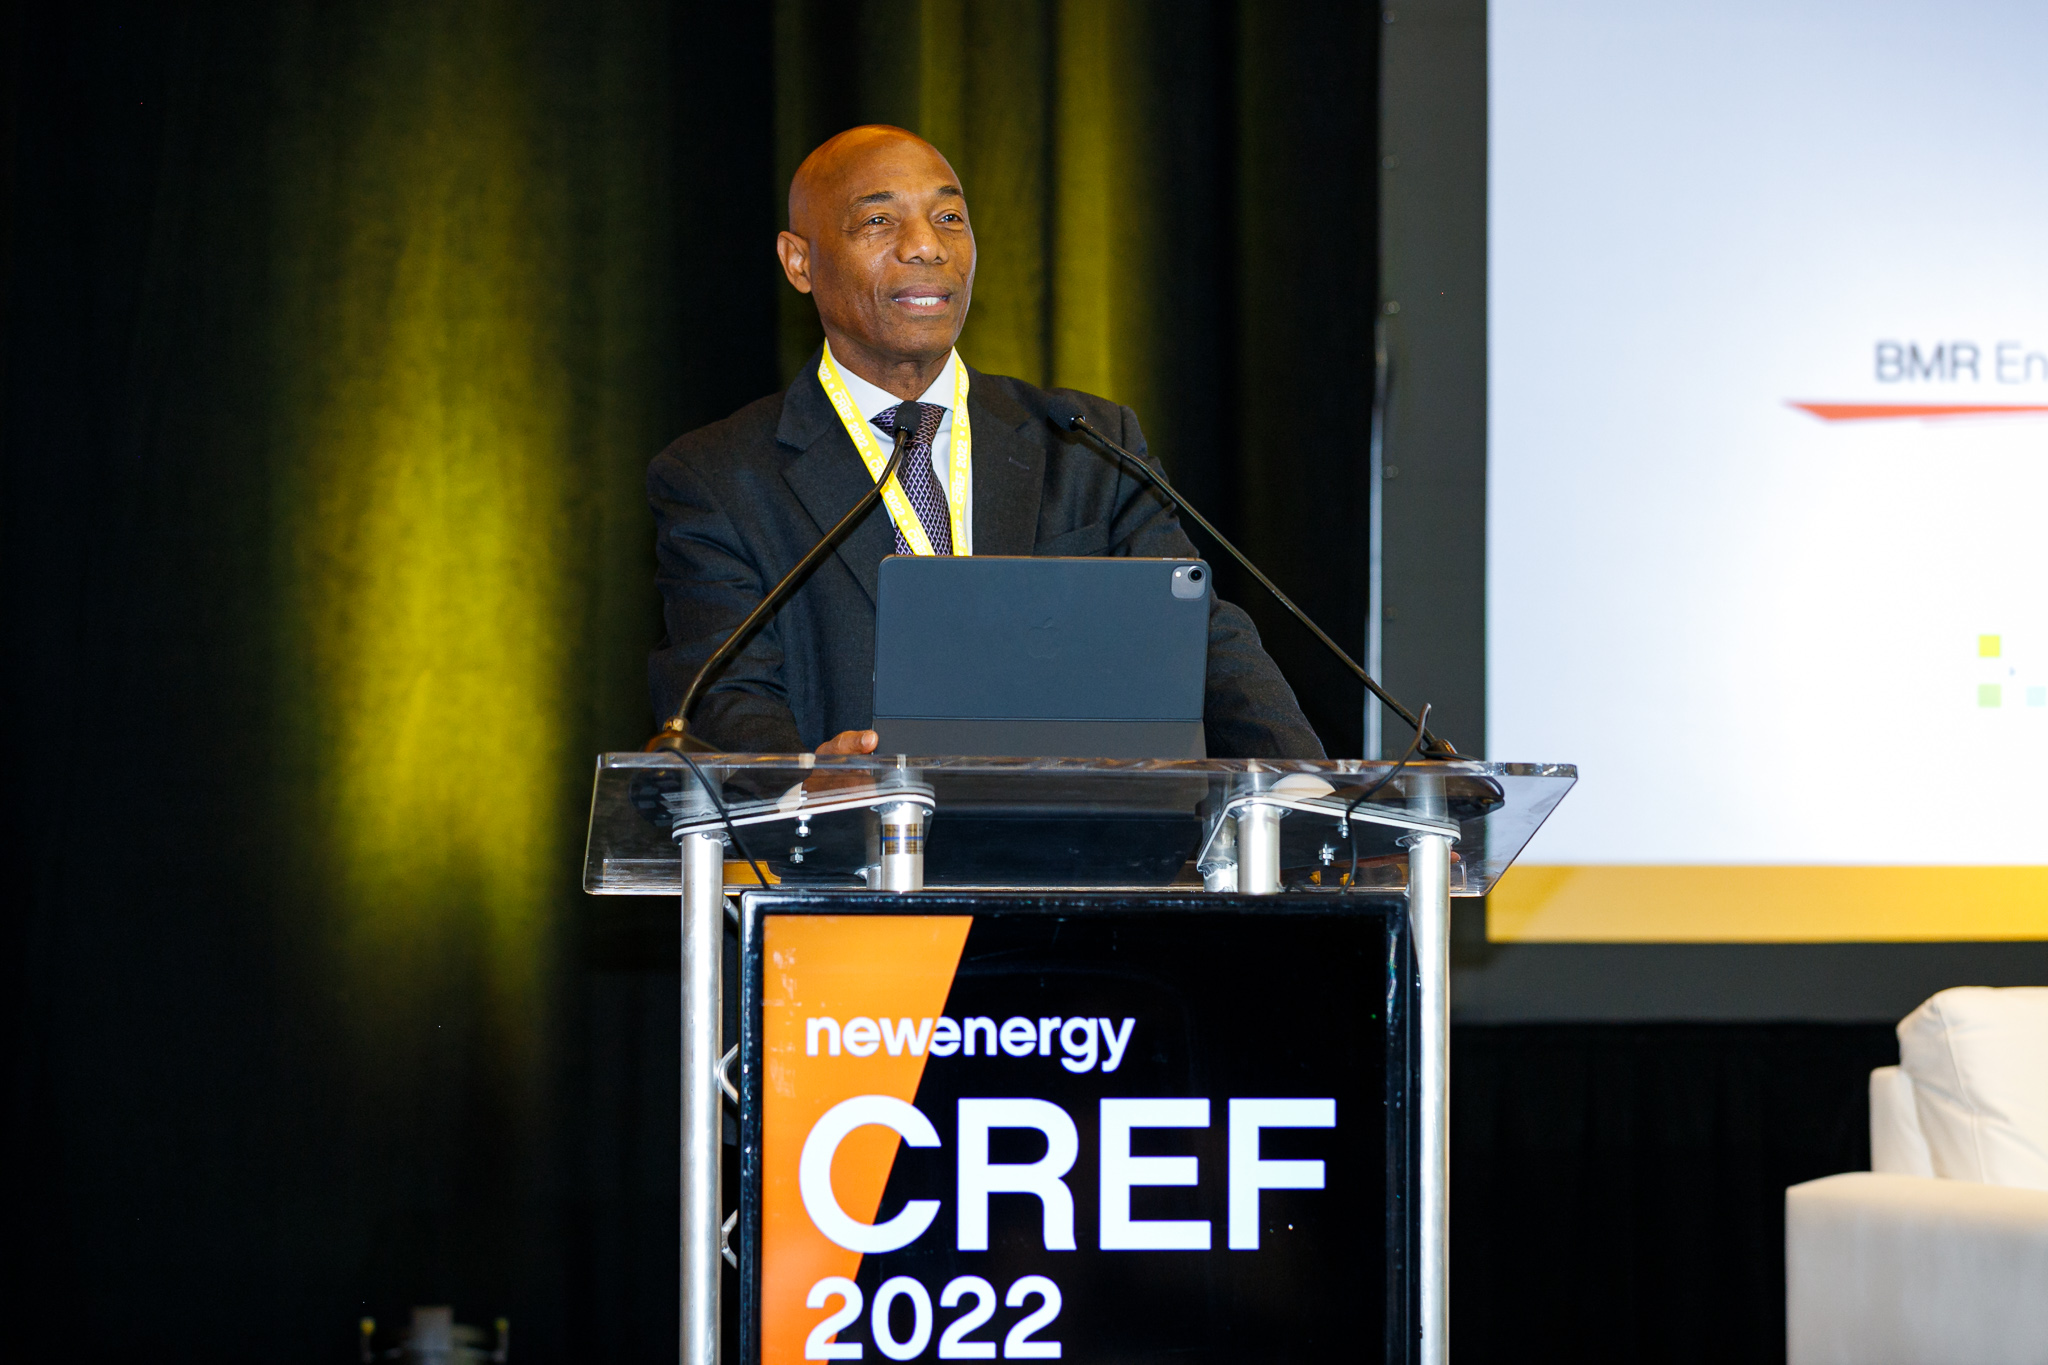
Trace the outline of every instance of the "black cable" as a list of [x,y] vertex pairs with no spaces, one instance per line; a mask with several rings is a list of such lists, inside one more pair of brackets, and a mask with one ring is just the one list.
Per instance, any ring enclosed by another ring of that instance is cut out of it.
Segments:
[[1396,777],[1414,757],[1422,741],[1431,705],[1426,702],[1422,709],[1415,735],[1404,754],[1391,769],[1346,806],[1344,820],[1350,856],[1350,871],[1345,890],[1356,890],[1358,863],[1356,825],[1352,817],[1358,806],[1374,796]]
[[759,886],[766,890],[769,884],[762,866],[747,850],[725,804],[689,752],[679,747],[676,751],[690,769],[710,799],[735,849],[753,869]]

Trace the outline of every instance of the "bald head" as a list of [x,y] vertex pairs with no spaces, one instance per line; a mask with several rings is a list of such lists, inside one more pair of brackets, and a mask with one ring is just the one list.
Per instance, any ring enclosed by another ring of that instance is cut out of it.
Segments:
[[789,229],[778,236],[777,250],[791,285],[814,298],[835,357],[870,382],[907,399],[921,394],[945,363],[968,313],[974,267],[974,241],[959,180],[937,148],[903,129],[874,124],[844,131],[814,150],[799,167],[789,190]]
[[841,132],[814,149],[800,165],[790,184],[788,207],[789,229],[805,236],[810,215],[821,207],[835,212],[849,177],[856,180],[873,173],[878,166],[896,156],[936,162],[945,181],[958,189],[951,167],[936,148],[910,131],[889,125],[864,125]]

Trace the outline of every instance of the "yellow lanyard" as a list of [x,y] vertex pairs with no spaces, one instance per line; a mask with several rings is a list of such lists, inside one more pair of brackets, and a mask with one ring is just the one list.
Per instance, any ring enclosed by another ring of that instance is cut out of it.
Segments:
[[[971,438],[967,404],[969,385],[967,368],[953,356],[954,382],[951,449],[947,494],[952,542],[956,554],[971,553],[967,524],[968,499],[971,495]],[[888,462],[888,455],[874,437],[869,421],[857,409],[839,373],[828,344],[823,349],[817,377],[873,479],[878,478]],[[932,556],[935,552],[928,534],[895,475],[884,490],[883,498],[894,523],[915,556]]]

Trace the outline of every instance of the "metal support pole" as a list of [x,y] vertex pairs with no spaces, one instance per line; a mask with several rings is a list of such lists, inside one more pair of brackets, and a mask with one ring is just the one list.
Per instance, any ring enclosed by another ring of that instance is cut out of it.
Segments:
[[[1431,834],[1413,834],[1403,838],[1409,850],[1408,911],[1420,986],[1416,1018],[1419,1035],[1419,1090],[1415,1110],[1419,1130],[1417,1185],[1420,1365],[1446,1365],[1448,1357],[1449,977],[1449,837]],[[1444,803],[1440,791],[1409,803],[1416,813],[1441,817]]]
[[723,843],[718,833],[684,835],[681,839],[683,893],[681,1267],[680,1361],[685,1365],[718,1365],[720,1337],[722,1097],[717,1075],[722,1054]]
[[918,803],[905,801],[880,807],[878,811],[879,825],[879,873],[875,889],[893,892],[909,892],[923,889],[925,808]]
[[1281,890],[1280,807],[1253,803],[1242,807],[1237,811],[1238,890],[1245,894],[1264,895],[1276,894]]

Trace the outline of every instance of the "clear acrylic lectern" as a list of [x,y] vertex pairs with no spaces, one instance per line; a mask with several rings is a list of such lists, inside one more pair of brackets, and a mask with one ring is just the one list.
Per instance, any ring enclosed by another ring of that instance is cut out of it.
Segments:
[[1452,760],[1396,764],[1370,761],[982,759],[719,754],[696,759],[710,792],[674,754],[605,754],[598,762],[586,854],[585,889],[594,894],[681,894],[683,915],[682,1361],[710,1365],[719,1358],[719,1269],[729,1220],[720,1206],[721,1114],[731,1084],[722,1030],[721,966],[726,894],[768,881],[783,888],[847,888],[907,897],[923,890],[1000,895],[1041,890],[1390,898],[1404,901],[1416,975],[1413,1182],[1417,1359],[1442,1365],[1447,1339],[1448,898],[1484,896],[1577,779],[1573,766]]

